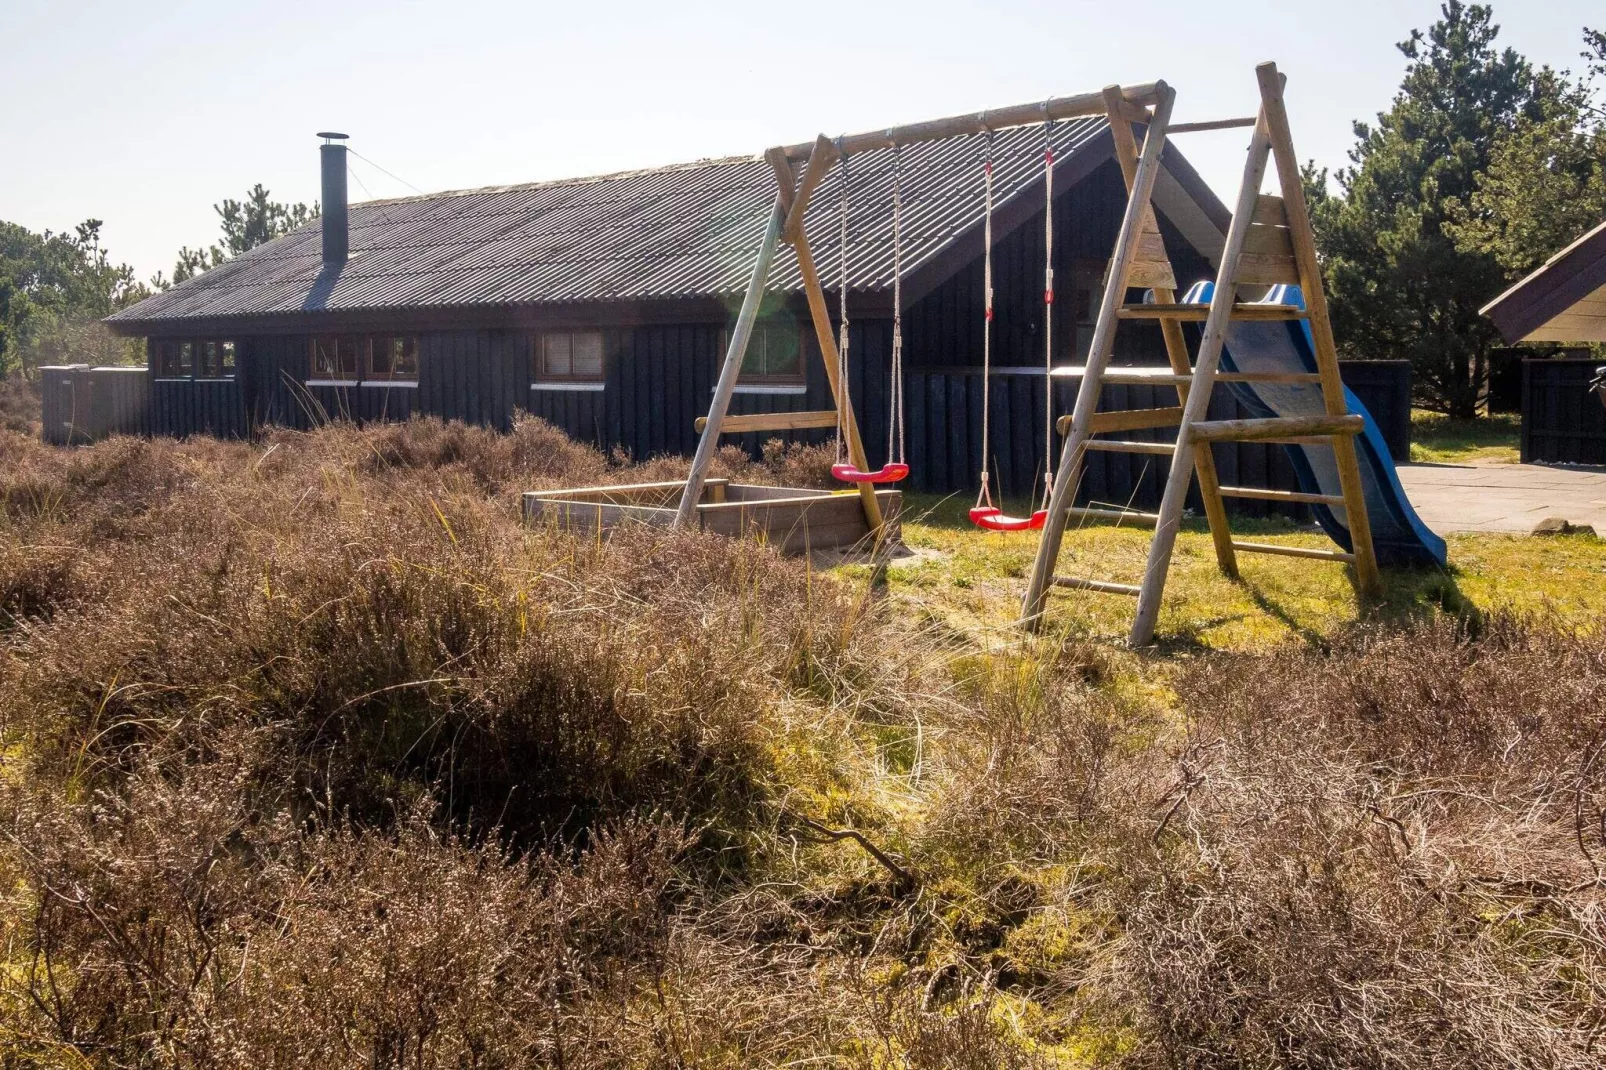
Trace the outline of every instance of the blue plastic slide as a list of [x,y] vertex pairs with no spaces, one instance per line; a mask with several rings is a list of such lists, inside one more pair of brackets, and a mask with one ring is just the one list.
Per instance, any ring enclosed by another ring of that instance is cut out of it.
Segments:
[[[1446,564],[1446,543],[1424,525],[1408,501],[1380,429],[1357,397],[1345,388],[1347,411],[1365,418],[1364,432],[1355,438],[1358,458],[1375,550],[1380,563],[1395,565]],[[1317,372],[1310,327],[1306,321],[1235,321],[1230,324],[1219,368],[1231,372]],[[1323,415],[1326,410],[1318,384],[1226,383],[1253,418]],[[1285,446],[1303,492],[1331,495],[1342,494],[1333,452],[1328,446]],[[1331,538],[1347,552],[1353,549],[1343,506],[1313,505],[1316,519]],[[1303,305],[1303,298],[1297,285],[1274,286],[1261,303]],[[1192,303],[1210,303],[1214,283],[1196,283],[1182,300]]]

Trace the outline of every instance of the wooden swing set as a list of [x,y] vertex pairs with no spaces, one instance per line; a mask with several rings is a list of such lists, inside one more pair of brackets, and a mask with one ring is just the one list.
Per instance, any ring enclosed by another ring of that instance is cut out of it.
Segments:
[[[991,500],[984,429],[979,497],[969,516],[979,528],[1043,531],[1022,606],[1022,622],[1039,627],[1053,587],[1137,597],[1129,642],[1141,646],[1152,639],[1188,488],[1196,475],[1220,569],[1236,578],[1238,552],[1268,553],[1349,563],[1360,591],[1372,595],[1380,586],[1354,441],[1364,418],[1347,413],[1310,222],[1283,100],[1284,77],[1268,62],[1256,68],[1262,104],[1254,117],[1172,125],[1175,92],[1164,81],[1060,98],[768,150],[764,155],[777,183],[776,195],[706,417],[696,421],[701,435],[686,482],[526,494],[526,515],[554,515],[571,524],[604,526],[627,519],[733,534],[760,534],[790,552],[882,541],[894,532],[901,496],[888,488],[910,472],[903,453],[902,342],[902,209],[896,153],[913,144],[965,135],[984,136],[984,381],[990,373],[992,308],[992,134],[1008,128],[1042,123],[1045,130],[1045,321],[1050,323],[1053,303],[1053,123],[1098,115],[1107,119],[1129,196],[1104,286],[1087,362],[1080,368],[1054,367],[1051,334],[1044,341],[1045,375],[1075,374],[1082,379],[1073,413],[1056,421],[1063,440],[1057,469],[1047,464],[1041,506],[1025,516],[1009,516]],[[878,149],[894,150],[892,374],[886,465],[869,466],[849,392],[849,161],[853,154]],[[1177,303],[1175,277],[1151,203],[1168,135],[1235,128],[1253,129],[1242,181],[1209,303]],[[822,411],[727,415],[778,246],[784,240],[794,252],[834,408]],[[854,489],[846,493],[733,485],[707,476],[721,434],[835,428],[838,454],[832,473]],[[1336,495],[1219,485],[1211,446],[1229,440],[1331,447],[1342,491]],[[1071,519],[1136,521],[1156,528],[1141,585],[1055,574],[1063,538]],[[1353,548],[1344,552],[1234,540],[1223,502],[1228,496],[1343,509]],[[1169,457],[1172,462],[1158,513],[1086,508],[1074,505],[1084,457],[1090,449]],[[1310,329],[1316,372],[1221,372],[1220,363],[1229,324],[1235,320],[1305,321]],[[1221,382],[1305,383],[1320,389],[1325,415],[1210,421],[1206,416],[1213,388]],[[835,331],[804,223],[805,211],[834,166],[840,185],[839,317]],[[1110,368],[1117,326],[1138,319],[1160,323],[1170,368]],[[1164,384],[1176,388],[1177,405],[1143,410],[1098,411],[1104,384]],[[1271,287],[1300,285],[1303,305],[1240,301],[1239,286]],[[1130,441],[1098,435],[1176,427],[1175,442]],[[1268,163],[1275,161],[1280,196],[1260,194]],[[1182,323],[1203,323],[1196,355],[1190,355]],[[1052,458],[1053,412],[1045,413],[1046,457]],[[1150,291],[1145,304],[1125,303],[1130,289]]]

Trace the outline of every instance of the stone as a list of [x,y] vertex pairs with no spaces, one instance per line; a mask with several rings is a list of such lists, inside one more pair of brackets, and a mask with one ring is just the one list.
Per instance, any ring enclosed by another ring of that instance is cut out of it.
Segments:
[[1561,517],[1548,517],[1536,524],[1532,530],[1533,535],[1547,536],[1554,535],[1584,535],[1595,536],[1595,531],[1591,525],[1576,525]]

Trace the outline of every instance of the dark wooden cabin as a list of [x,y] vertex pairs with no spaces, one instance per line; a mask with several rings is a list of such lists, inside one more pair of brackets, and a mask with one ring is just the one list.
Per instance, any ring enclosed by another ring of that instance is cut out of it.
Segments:
[[[578,439],[639,457],[691,452],[773,196],[774,179],[761,158],[724,159],[633,173],[345,205],[344,146],[325,144],[324,218],[109,318],[112,330],[147,339],[149,395],[142,431],[159,435],[247,435],[265,423],[302,427],[336,416],[368,421],[421,413],[507,429],[520,410],[544,417]],[[904,210],[903,288],[910,489],[942,491],[974,487],[981,448],[983,138],[961,137],[902,149],[898,163]],[[1016,129],[994,136],[993,457],[1005,493],[1029,493],[1043,464],[1044,130]],[[1104,121],[1081,119],[1054,127],[1055,364],[1074,363],[1089,343],[1102,275],[1127,201]],[[848,248],[851,390],[873,465],[885,452],[893,263],[891,203],[894,153],[879,149],[850,159]],[[831,407],[790,252],[783,247],[732,412],[817,410]],[[1209,276],[1228,212],[1173,146],[1154,199],[1180,283]],[[840,265],[838,178],[833,176],[806,216],[811,242],[834,301]],[[1139,482],[1156,488],[1164,472],[1127,473],[1129,458],[1112,455],[1088,471],[1090,491],[1124,496]],[[1119,358],[1133,363],[1164,362],[1159,331],[1127,328]],[[1258,477],[1281,461],[1271,447],[1240,449]],[[1056,412],[1069,412],[1075,386],[1054,381]]]

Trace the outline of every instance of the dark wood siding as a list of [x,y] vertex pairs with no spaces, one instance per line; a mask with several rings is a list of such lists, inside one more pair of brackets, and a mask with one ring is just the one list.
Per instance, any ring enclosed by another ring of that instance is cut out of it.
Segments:
[[114,434],[146,434],[148,424],[150,381],[146,370],[136,367],[110,367],[92,368],[86,365],[40,367],[41,424],[43,440],[53,444],[72,444],[96,441]]
[[1606,408],[1587,387],[1601,361],[1591,359],[1531,359],[1523,360],[1523,396],[1521,438],[1521,460],[1526,463],[1576,463],[1597,465],[1606,464]]
[[[1103,164],[1069,195],[1055,199],[1055,264],[1054,343],[1056,364],[1069,363],[1089,339],[1076,337],[1074,288],[1076,261],[1104,263],[1114,246],[1124,209],[1124,187],[1116,164]],[[994,242],[994,318],[991,359],[995,366],[1041,367],[1043,363],[1044,218],[1041,209],[1017,229]],[[904,317],[906,362],[912,369],[981,365],[983,342],[983,265],[979,257],[908,308]],[[1129,362],[1165,361],[1163,341],[1157,325],[1124,322],[1116,337],[1116,359]],[[1162,216],[1161,228],[1181,291],[1194,282],[1215,277],[1210,264],[1187,245]]]

